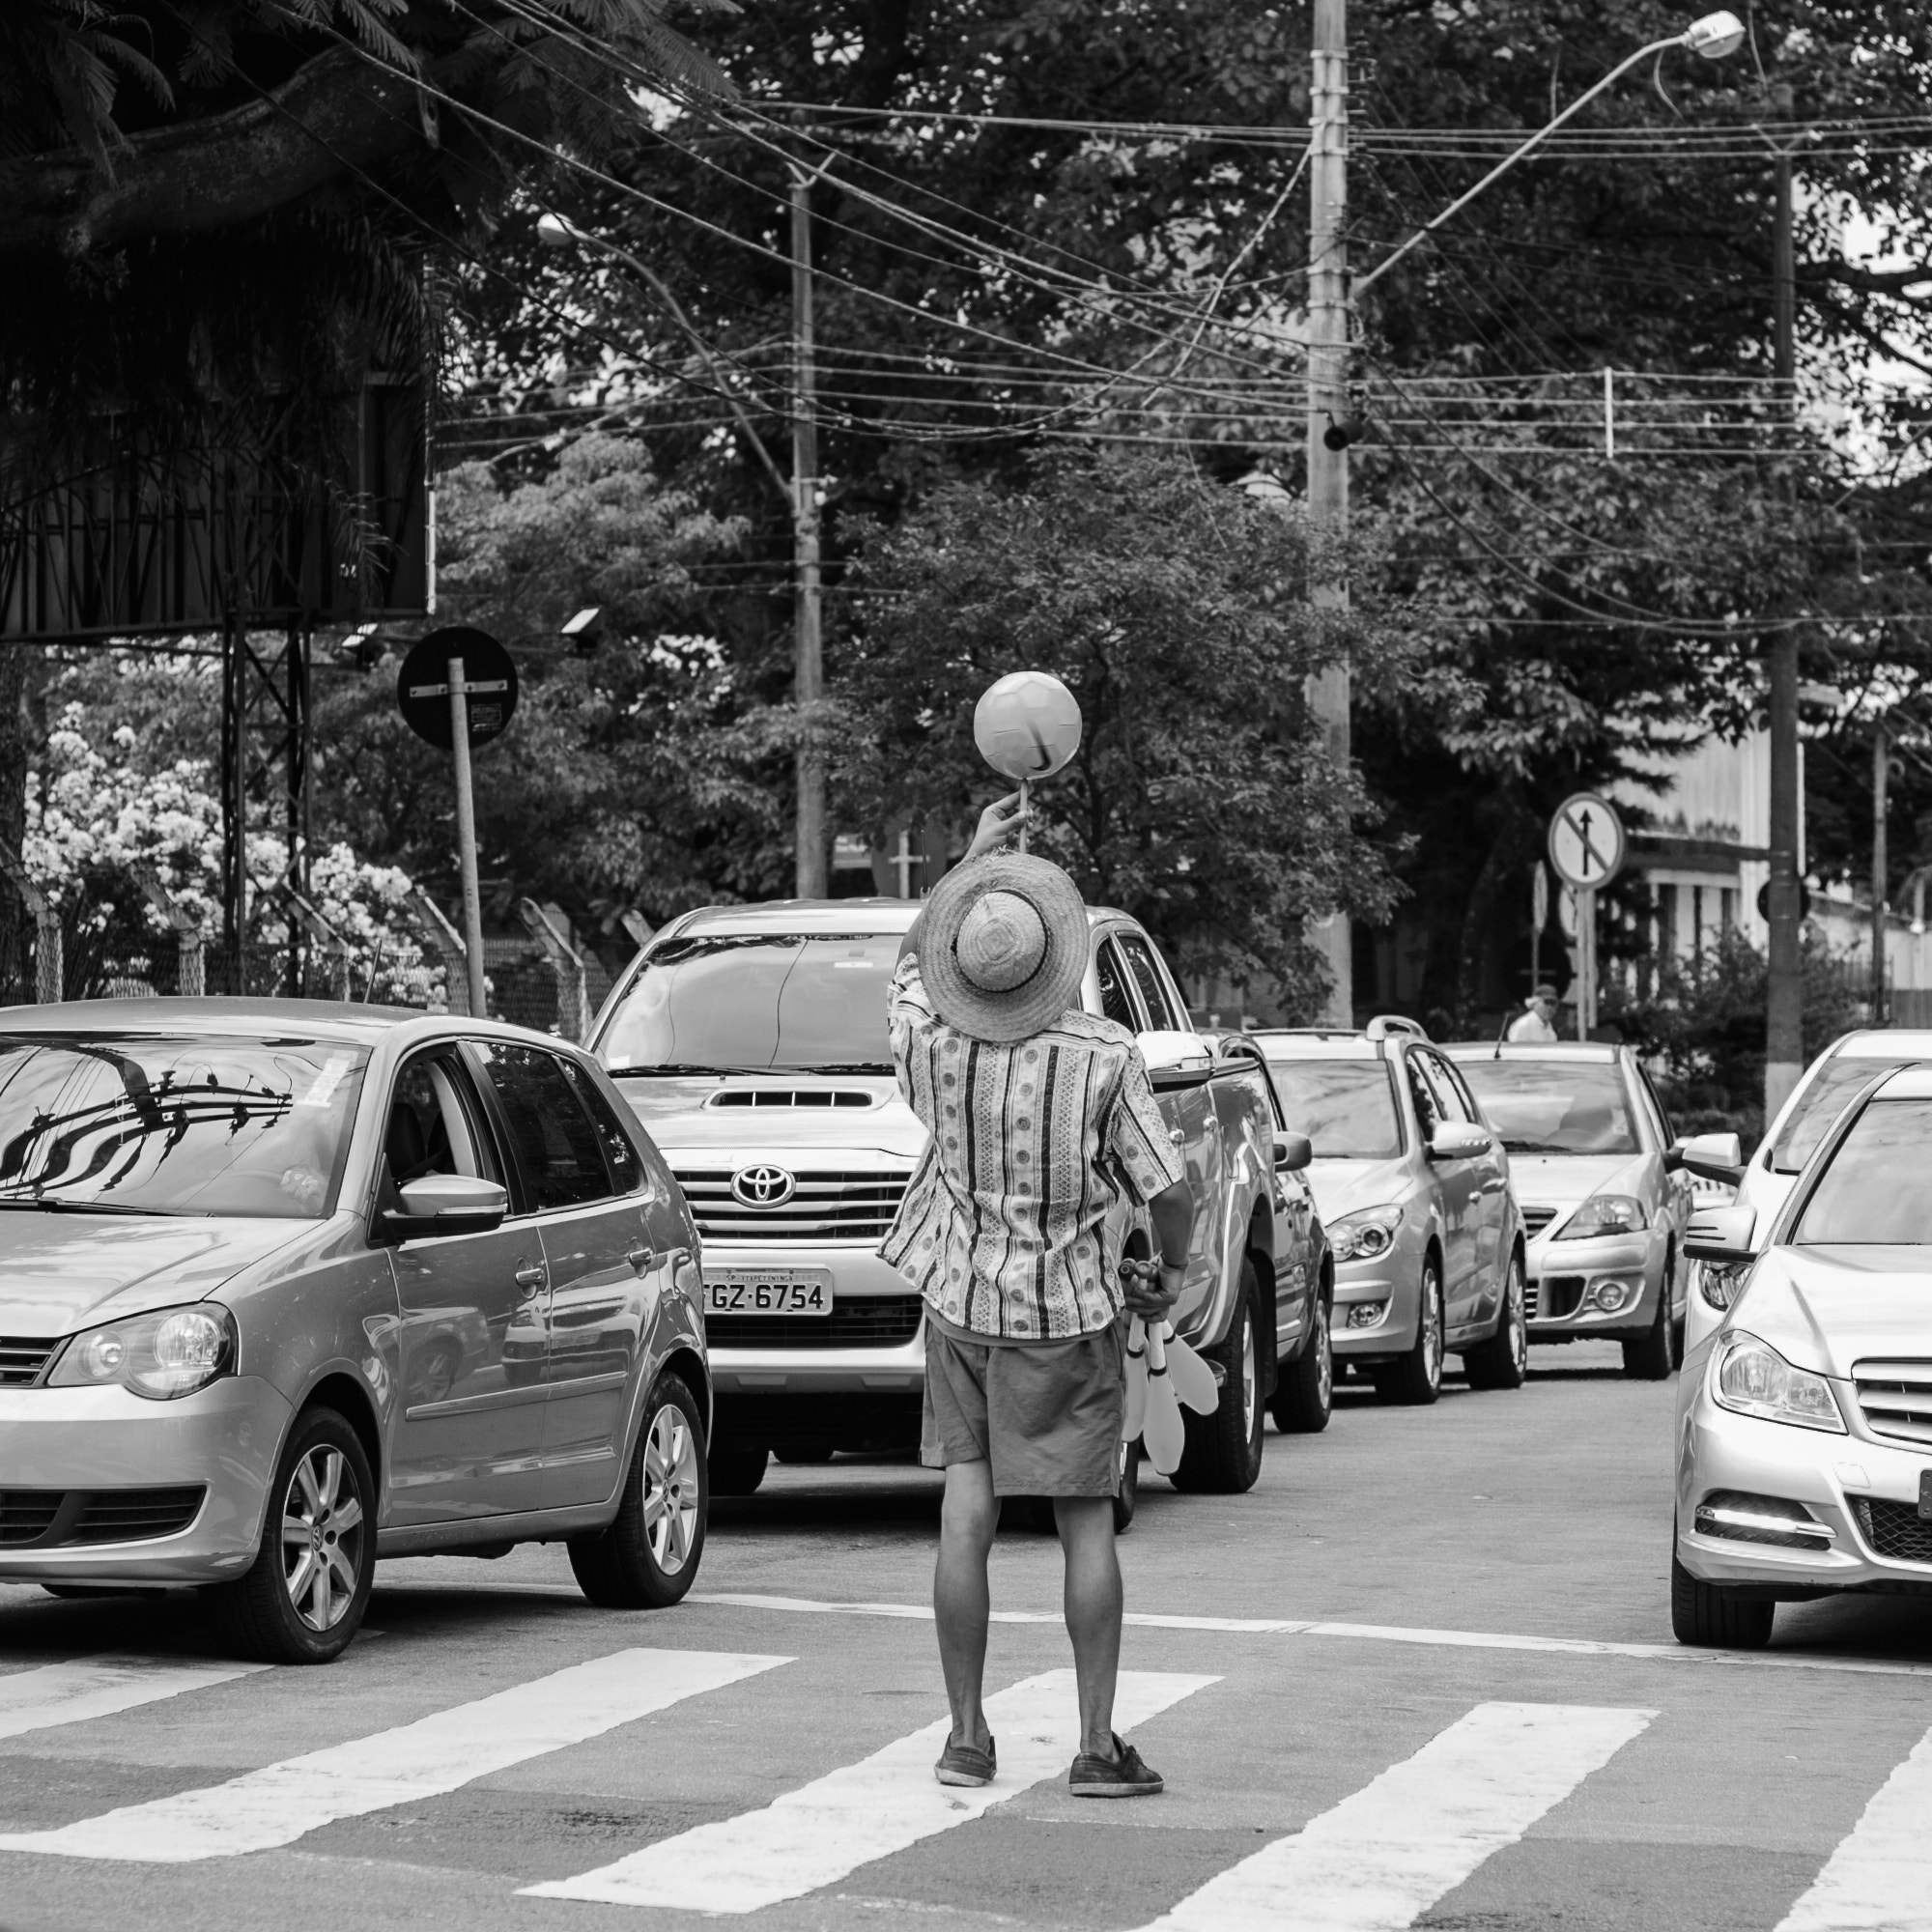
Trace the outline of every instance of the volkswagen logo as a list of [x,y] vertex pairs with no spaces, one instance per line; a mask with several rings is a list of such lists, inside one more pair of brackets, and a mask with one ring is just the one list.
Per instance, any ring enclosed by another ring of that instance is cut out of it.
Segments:
[[782,1206],[792,1198],[796,1185],[795,1178],[789,1171],[774,1165],[756,1165],[740,1170],[732,1177],[731,1189],[734,1198],[741,1204],[753,1208],[773,1208]]

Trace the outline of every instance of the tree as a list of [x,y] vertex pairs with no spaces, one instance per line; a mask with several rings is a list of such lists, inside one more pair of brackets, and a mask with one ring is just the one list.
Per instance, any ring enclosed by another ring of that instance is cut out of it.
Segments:
[[847,749],[838,775],[848,818],[873,824],[939,811],[959,818],[998,788],[972,742],[972,710],[987,684],[1013,668],[1050,669],[1069,686],[1083,709],[1083,741],[1071,766],[1035,790],[1036,848],[1068,867],[1091,903],[1117,905],[1140,918],[1187,971],[1275,981],[1292,1011],[1318,1009],[1321,971],[1302,933],[1307,921],[1338,905],[1374,917],[1393,896],[1382,855],[1354,829],[1369,813],[1360,789],[1336,782],[1305,698],[1306,678],[1347,649],[1372,685],[1406,674],[1411,653],[1377,613],[1339,621],[1315,611],[1306,594],[1313,543],[1297,517],[1206,485],[1187,464],[1153,456],[1043,458],[1018,483],[951,483],[867,544],[858,577],[861,615],[834,668]]

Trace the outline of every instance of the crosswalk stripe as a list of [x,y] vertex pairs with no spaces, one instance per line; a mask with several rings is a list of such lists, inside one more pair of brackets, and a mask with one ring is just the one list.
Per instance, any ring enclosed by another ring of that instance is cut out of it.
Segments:
[[581,1663],[399,1727],[269,1766],[218,1784],[123,1807],[51,1831],[0,1835],[0,1849],[129,1861],[184,1862],[258,1851],[290,1843],[327,1823],[447,1793],[483,1776],[792,1661],[786,1657],[635,1648]]
[[[1063,1776],[1079,1746],[1075,1674],[1064,1668],[1027,1679],[985,1699],[986,1719],[998,1745],[999,1776],[991,1786],[973,1788],[942,1787],[930,1769],[950,1734],[945,1718],[859,1761],[781,1796],[766,1807],[660,1840],[611,1864],[570,1879],[524,1888],[525,1895],[739,1914],[805,1894],[927,1837],[971,1821],[1044,1778]],[[1123,1730],[1145,1722],[1218,1678],[1168,1673],[1122,1672],[1117,1691],[1115,1723]]]
[[198,1664],[164,1659],[103,1656],[24,1669],[0,1677],[0,1739],[109,1715],[196,1690],[229,1682],[268,1667],[260,1664]]
[[1415,1753],[1305,1826],[1220,1873],[1157,1919],[1145,1932],[1397,1932],[1522,1833],[1647,1726],[1654,1711],[1508,1703],[1479,1705]]
[[1932,1932],[1932,1732],[1928,1732],[1869,1802],[1851,1833],[1836,1848],[1815,1881],[1777,1927],[1777,1932]]

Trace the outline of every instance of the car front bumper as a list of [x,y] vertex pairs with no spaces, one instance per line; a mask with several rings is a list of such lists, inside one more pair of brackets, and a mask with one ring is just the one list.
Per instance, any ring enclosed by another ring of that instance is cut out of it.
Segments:
[[1373,1258],[1336,1264],[1331,1331],[1331,1351],[1337,1360],[1392,1358],[1414,1347],[1417,1333],[1421,1272],[1427,1249],[1427,1229],[1412,1226],[1406,1214],[1388,1252]]
[[[1680,1435],[1676,1492],[1677,1553],[1687,1570],[1705,1582],[1752,1586],[1771,1593],[1912,1588],[1932,1592],[1932,1562],[1902,1561],[1875,1550],[1861,1503],[1880,1506],[1895,1521],[1917,1521],[1921,1473],[1932,1468],[1932,1457],[1857,1435],[1839,1435],[1739,1415],[1715,1404],[1705,1383],[1690,1402]],[[1797,1503],[1834,1535],[1824,1548],[1797,1548],[1744,1542],[1696,1528],[1696,1507],[1717,1492],[1725,1491]],[[1932,1522],[1922,1537],[1925,1553],[1932,1560]]]
[[0,1531],[0,1579],[30,1582],[174,1584],[218,1581],[244,1573],[255,1560],[274,1464],[293,1411],[283,1395],[260,1378],[227,1377],[192,1396],[170,1402],[149,1401],[119,1387],[0,1390],[0,1491],[104,1493],[205,1486],[206,1493],[187,1526],[171,1534],[118,1542],[13,1543],[19,1527]]
[[[1632,1235],[1615,1235],[1559,1241],[1546,1235],[1529,1241],[1525,1251],[1526,1299],[1531,1341],[1559,1341],[1590,1336],[1620,1337],[1642,1334],[1653,1325],[1658,1295],[1664,1292],[1664,1242],[1652,1231]],[[1626,1297],[1616,1310],[1605,1310],[1597,1296],[1610,1282],[1622,1285]]]

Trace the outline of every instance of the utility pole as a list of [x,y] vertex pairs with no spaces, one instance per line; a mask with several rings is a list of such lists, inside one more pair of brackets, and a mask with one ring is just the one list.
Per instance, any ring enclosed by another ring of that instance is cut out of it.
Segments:
[[822,696],[820,528],[810,192],[816,175],[794,166],[789,196],[795,348],[792,494],[795,573],[795,699],[806,720],[796,757],[796,896],[819,899],[827,895],[827,869],[824,770],[810,711]]
[[[1802,1075],[1804,1064],[1804,1002],[1802,938],[1802,885],[1798,869],[1802,815],[1798,702],[1799,639],[1796,626],[1787,623],[1776,632],[1769,653],[1770,823],[1768,889],[1769,964],[1765,1117],[1767,1128]],[[1788,427],[1795,413],[1795,248],[1792,165],[1788,149],[1780,149],[1776,159],[1774,255],[1775,372]],[[1780,113],[1789,116],[1790,92],[1781,88],[1776,101]]]
[[1877,1028],[1886,1025],[1887,960],[1886,955],[1889,860],[1888,818],[1889,769],[1890,754],[1889,732],[1882,717],[1875,727],[1873,753],[1872,901],[1871,923],[1872,963],[1871,976],[1871,1024]]
[[[1347,134],[1348,125],[1347,0],[1314,0],[1311,61],[1310,235],[1307,365],[1307,502],[1318,541],[1339,545],[1347,536],[1349,520],[1348,374],[1350,317],[1347,265]],[[1350,671],[1343,662],[1315,674],[1307,691],[1329,761],[1345,779],[1350,760]],[[1322,955],[1331,980],[1327,1021],[1345,1027],[1353,1025],[1350,927],[1348,915],[1339,909],[1311,927],[1310,939]],[[1316,609],[1346,612],[1350,599],[1339,554],[1312,587]]]

